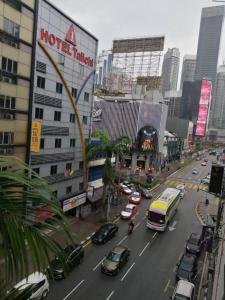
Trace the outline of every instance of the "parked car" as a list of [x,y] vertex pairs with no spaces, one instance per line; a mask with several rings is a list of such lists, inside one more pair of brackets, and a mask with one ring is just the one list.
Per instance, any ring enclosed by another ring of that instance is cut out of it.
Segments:
[[185,185],[184,184],[180,184],[176,186],[176,190],[177,189],[181,191],[180,196],[183,198],[186,192],[185,189]]
[[130,203],[136,204],[140,204],[141,200],[141,194],[138,192],[133,192],[130,197],[129,200]]
[[128,262],[130,254],[130,250],[126,247],[121,245],[119,246],[115,246],[109,253],[106,257],[104,261],[102,262],[101,269],[102,272],[108,275],[117,275],[122,267]]
[[95,232],[95,234],[91,237],[93,243],[98,244],[103,244],[105,243],[113,237],[115,236],[115,235],[118,231],[118,226],[116,224],[112,223],[108,223],[103,225]]
[[198,171],[195,167],[192,171],[192,174],[196,174],[194,175],[198,174]]
[[170,299],[175,300],[194,300],[195,285],[192,283],[185,280],[179,280],[174,290],[173,295]]
[[140,195],[143,196],[145,198],[151,199],[152,197],[152,193],[150,188],[147,188],[139,187],[138,191],[142,194]]
[[206,158],[205,157],[204,162],[208,162],[208,159]]
[[127,195],[131,195],[132,194],[132,190],[122,183],[119,185],[121,191],[125,194]]
[[201,163],[201,166],[206,166],[207,164],[205,161]]
[[122,219],[126,219],[130,220],[136,213],[137,212],[137,208],[136,205],[132,204],[127,204],[125,208],[121,211],[121,217]]
[[189,253],[185,253],[181,258],[179,263],[177,264],[176,281],[180,280],[181,279],[187,280],[191,282],[193,282],[196,274],[197,272],[197,256]]
[[209,184],[210,182],[210,175],[208,175],[200,181],[204,184]]
[[[80,264],[84,256],[84,250],[82,246],[77,244],[71,244],[64,248],[64,254],[66,258],[66,262],[68,266],[70,272],[76,265]],[[57,256],[55,259],[50,262],[50,264],[49,275],[55,279],[64,279],[65,277],[65,272],[64,267],[62,263]]]
[[192,233],[188,239],[187,242],[186,247],[186,251],[193,254],[199,255],[201,251],[201,235],[197,233]]
[[8,293],[8,298],[11,294],[13,298],[14,299],[19,298],[19,296],[25,289],[29,289],[28,290],[26,298],[22,298],[25,300],[29,300],[33,299],[37,300],[45,298],[49,292],[49,283],[47,277],[42,273],[40,273],[36,272],[31,274],[26,278],[21,281],[15,285],[13,289]]

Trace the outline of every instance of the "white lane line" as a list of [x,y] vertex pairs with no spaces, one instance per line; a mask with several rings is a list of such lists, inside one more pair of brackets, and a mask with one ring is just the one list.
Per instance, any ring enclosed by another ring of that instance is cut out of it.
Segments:
[[135,264],[135,261],[130,267],[125,274],[121,279],[122,282],[127,275],[131,269],[132,269]]
[[115,292],[116,291],[112,291],[108,297],[107,296],[106,300],[109,300],[111,297]]
[[121,241],[116,244],[119,245],[128,237],[127,234],[124,238],[123,237]]
[[170,284],[170,279],[169,279],[165,287],[164,292],[165,293],[166,293],[168,288]]
[[142,223],[140,222],[134,226],[133,230],[134,230]]
[[91,270],[95,271],[101,264],[105,259],[105,257]]
[[180,261],[181,257],[182,257],[183,253],[180,253],[178,260]]
[[85,280],[81,280],[80,283],[79,283],[72,289],[70,293],[66,295],[67,296],[62,299],[65,300],[69,298],[71,294],[75,292],[75,290],[79,288],[79,287],[84,281]]
[[149,245],[149,244],[153,242],[153,241],[157,235],[157,231],[153,236],[151,240],[147,243],[143,249],[139,254],[139,258],[141,256]]

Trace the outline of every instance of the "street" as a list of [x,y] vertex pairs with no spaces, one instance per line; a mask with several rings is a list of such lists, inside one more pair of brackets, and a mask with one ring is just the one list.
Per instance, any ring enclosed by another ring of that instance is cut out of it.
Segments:
[[[155,197],[168,186],[174,186],[182,182],[186,184],[186,193],[180,205],[177,213],[165,232],[161,233],[147,229],[145,213],[149,205],[149,200],[143,200],[138,208],[138,212],[134,220],[135,226],[134,231],[132,235],[127,236],[128,221],[118,220],[119,231],[115,238],[114,238],[104,245],[97,245],[89,244],[85,249],[85,253],[84,262],[71,272],[65,280],[53,282],[51,283],[49,295],[47,299],[57,300],[76,299],[91,299],[95,300],[106,299],[144,299],[168,299],[172,294],[175,283],[175,277],[176,265],[184,251],[185,242],[191,232],[201,231],[201,226],[195,212],[195,208],[199,197],[203,197],[202,192],[197,192],[197,188],[202,178],[206,176],[210,170],[211,166],[210,160],[205,167],[200,165],[202,161],[196,161],[171,175],[166,182],[169,185],[162,185],[153,192]],[[101,263],[105,255],[117,244],[121,244],[127,246],[131,251],[130,260],[124,267],[116,277],[110,277],[101,273],[100,269]],[[196,175],[192,174],[193,168],[197,168],[200,172]]]

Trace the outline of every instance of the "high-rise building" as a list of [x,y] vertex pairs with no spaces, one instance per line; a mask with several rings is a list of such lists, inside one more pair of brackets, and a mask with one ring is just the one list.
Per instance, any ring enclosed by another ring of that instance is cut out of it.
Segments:
[[195,74],[195,80],[200,80],[204,78],[208,79],[212,81],[212,87],[213,91],[216,78],[218,59],[219,50],[220,46],[221,34],[224,17],[225,6],[216,6],[212,7],[207,7],[202,9],[201,21],[199,34],[197,56]]
[[194,80],[195,71],[196,63],[196,56],[194,55],[185,55],[183,59],[182,71],[181,76],[180,87],[181,91],[183,87],[183,82],[186,81],[193,82]]
[[169,91],[165,92],[164,101],[165,103],[168,107],[168,117],[173,118],[177,117],[178,118],[180,117],[181,99],[182,94],[181,90],[179,91]]
[[14,155],[25,161],[29,162],[29,135],[30,137],[29,125],[30,121],[29,110],[31,106],[32,92],[31,69],[33,48],[32,50],[33,35],[35,0],[26,1],[22,0],[20,1],[0,1],[0,88],[0,154],[7,154]]
[[177,89],[177,85],[179,69],[180,56],[180,52],[178,48],[169,48],[167,52],[165,53],[162,68],[161,90],[164,96],[166,91],[175,90]]
[[214,89],[214,94],[212,100],[211,108],[210,113],[210,127],[221,129],[225,129],[225,67],[224,65],[218,68],[218,70],[215,84]]

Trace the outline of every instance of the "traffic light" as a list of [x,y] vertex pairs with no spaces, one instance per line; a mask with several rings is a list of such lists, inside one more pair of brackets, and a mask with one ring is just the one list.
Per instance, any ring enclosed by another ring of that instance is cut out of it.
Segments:
[[210,181],[209,188],[209,192],[211,193],[220,194],[221,192],[222,183],[223,179],[224,167],[222,166],[216,165],[212,165]]

